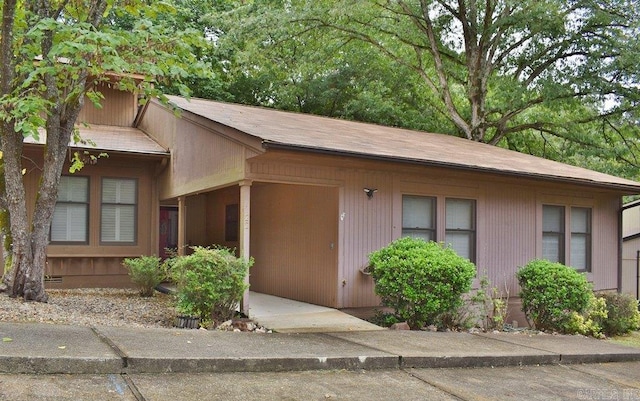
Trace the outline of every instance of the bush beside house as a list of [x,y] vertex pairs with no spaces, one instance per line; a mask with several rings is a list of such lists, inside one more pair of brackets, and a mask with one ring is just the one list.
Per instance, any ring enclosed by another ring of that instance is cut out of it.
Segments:
[[253,261],[252,259],[248,261],[236,257],[231,250],[222,247],[212,248],[196,246],[192,248],[194,253],[184,256],[179,256],[170,261],[170,273],[177,286],[177,308],[179,313],[199,318],[203,326],[211,325],[215,326],[233,317],[244,292],[248,287],[244,280]]
[[155,287],[166,279],[166,274],[160,262],[160,258],[155,256],[143,256],[136,258],[127,258],[123,260],[123,264],[127,269],[132,282],[139,290],[142,297],[147,297],[153,296]]
[[537,329],[545,331],[554,331],[567,334],[581,334],[596,337],[624,334],[640,328],[640,314],[638,310],[638,301],[626,294],[610,293],[594,294],[591,284],[587,281],[586,276],[565,265],[544,260],[534,260],[518,270],[517,276],[521,289],[522,308],[530,323]]
[[428,324],[439,324],[444,316],[457,310],[463,304],[462,295],[470,290],[473,277],[476,273],[475,265],[467,259],[461,257],[452,249],[441,244],[408,237],[404,237],[394,241],[386,247],[369,254],[369,271],[375,282],[375,292],[381,297],[383,306],[393,309],[398,320],[407,322],[411,329],[419,329]]

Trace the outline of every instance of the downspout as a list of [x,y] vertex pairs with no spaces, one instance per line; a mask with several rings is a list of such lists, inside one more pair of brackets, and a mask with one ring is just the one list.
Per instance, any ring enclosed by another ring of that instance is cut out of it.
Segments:
[[636,300],[640,299],[640,250],[637,250],[636,257]]

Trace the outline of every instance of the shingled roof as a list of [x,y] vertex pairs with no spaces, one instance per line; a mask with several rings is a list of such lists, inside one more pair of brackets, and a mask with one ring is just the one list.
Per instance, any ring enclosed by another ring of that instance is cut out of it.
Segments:
[[500,174],[578,183],[621,190],[627,193],[640,193],[640,183],[633,181],[505,149],[452,136],[336,119],[305,114],[280,111],[272,109],[225,103],[193,98],[189,100],[175,96],[169,96],[169,101],[179,109],[232,128],[260,139],[265,149],[276,148],[344,155],[356,157],[421,164],[495,173]]
[[[106,125],[97,125],[93,124],[88,126],[78,126],[80,137],[86,142],[82,143],[70,143],[70,147],[90,150],[147,155],[168,156],[170,153],[142,131],[138,129],[130,127],[122,127]],[[25,138],[25,143],[36,144],[44,144],[46,140],[46,131],[41,130],[38,140],[32,137]]]

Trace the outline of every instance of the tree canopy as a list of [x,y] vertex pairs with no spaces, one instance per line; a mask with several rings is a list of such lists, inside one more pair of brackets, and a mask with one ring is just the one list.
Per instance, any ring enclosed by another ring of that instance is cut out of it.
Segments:
[[[10,264],[2,279],[12,296],[20,296],[27,300],[46,301],[47,297],[43,284],[49,229],[57,197],[57,191],[70,140],[79,141],[75,124],[86,97],[98,105],[101,99],[100,84],[106,82],[121,89],[134,91],[144,98],[161,95],[157,83],[169,82],[179,92],[186,93],[187,88],[181,80],[202,73],[202,61],[195,55],[205,40],[199,31],[164,23],[158,16],[171,14],[175,8],[168,3],[131,0],[64,0],[36,1],[6,0],[2,3],[2,19],[0,51],[2,70],[0,74],[0,143],[2,150],[4,194],[0,200],[2,209],[8,214],[8,227],[2,227],[12,238]],[[27,205],[22,166],[24,138],[31,136],[37,138],[47,132],[37,198],[34,205]],[[129,17],[131,23],[127,30],[113,22]]]
[[640,4],[626,0],[537,0],[521,1],[499,0],[436,0],[284,1],[256,0],[230,3],[236,7],[200,19],[211,27],[216,27],[215,50],[224,66],[226,96],[234,101],[445,133],[631,177],[637,176],[638,128],[637,115],[639,96],[637,55],[640,48]]

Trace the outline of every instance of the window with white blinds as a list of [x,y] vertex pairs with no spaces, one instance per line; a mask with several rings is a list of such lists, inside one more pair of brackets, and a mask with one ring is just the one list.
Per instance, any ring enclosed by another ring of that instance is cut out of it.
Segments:
[[[402,236],[408,236],[416,238],[421,238],[427,241],[443,241],[454,249],[457,254],[474,262],[476,257],[476,201],[471,199],[447,198],[439,205],[436,197],[404,195],[402,199]],[[444,213],[445,221],[444,240],[442,237],[443,233],[436,228],[437,215]]]
[[[592,225],[590,208],[578,207],[570,207],[551,205],[543,205],[542,258],[552,261],[566,264],[580,271],[591,271],[591,233]],[[566,227],[570,227],[570,231],[566,234]]]
[[101,242],[106,243],[125,243],[132,244],[136,242],[137,193],[137,180],[130,179],[103,178],[102,183],[101,226]]
[[56,203],[51,225],[50,236],[51,242],[56,243],[71,243],[86,244],[88,241],[88,227],[89,223],[88,219],[89,201],[89,181],[88,177],[76,176],[62,176],[60,182],[58,190],[58,198]]
[[432,197],[415,196],[403,195],[402,223],[402,236],[407,237],[421,238],[427,241],[436,241],[435,230],[435,215],[436,199]]
[[565,263],[564,245],[565,239],[564,230],[565,221],[564,210],[564,206],[543,205],[543,226],[542,249],[542,258],[554,262]]
[[445,242],[455,250],[457,254],[474,262],[475,262],[476,214],[476,204],[475,200],[467,199],[447,198],[445,202],[445,219],[446,223],[445,238]]
[[591,265],[591,209],[576,207],[572,207],[571,210],[571,266],[579,270],[590,271]]

